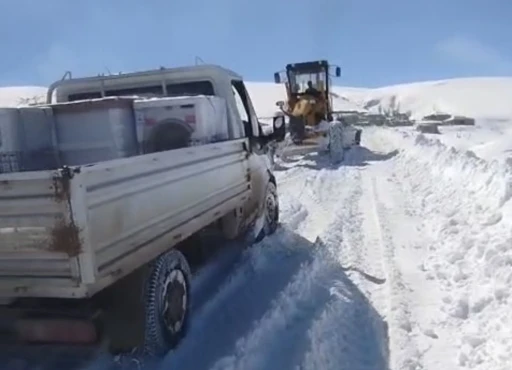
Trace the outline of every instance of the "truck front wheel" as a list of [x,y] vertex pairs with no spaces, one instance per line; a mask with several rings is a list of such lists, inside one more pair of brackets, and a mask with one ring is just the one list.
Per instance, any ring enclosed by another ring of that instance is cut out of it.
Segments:
[[190,283],[191,275],[190,268],[183,254],[177,250],[173,249],[157,258],[148,277],[145,293],[145,337],[144,349],[146,353],[159,356],[176,347],[185,334],[187,329],[190,300]]
[[357,130],[355,134],[355,145],[359,146],[361,142],[361,140],[362,130]]
[[264,222],[263,227],[261,231],[256,238],[256,242],[261,241],[265,236],[272,235],[277,229],[279,222],[279,200],[277,192],[277,187],[273,182],[269,182],[267,186],[263,207],[264,207]]

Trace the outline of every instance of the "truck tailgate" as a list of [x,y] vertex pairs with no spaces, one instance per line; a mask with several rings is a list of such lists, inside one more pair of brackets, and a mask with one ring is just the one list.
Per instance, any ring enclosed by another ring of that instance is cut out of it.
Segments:
[[25,296],[64,297],[80,297],[89,296],[151,260],[183,239],[201,229],[244,202],[250,195],[250,180],[247,163],[246,141],[242,139],[110,161],[53,172],[37,172],[0,175],[0,297]]
[[69,233],[68,223],[70,219],[69,204],[63,194],[65,184],[58,172],[43,171],[39,172],[14,173],[0,175],[0,297],[6,287],[7,281],[10,289],[16,290],[22,294],[23,290],[34,284],[48,284],[61,289],[66,289],[76,287],[79,276],[78,264],[74,257],[78,254],[72,249],[77,247]]

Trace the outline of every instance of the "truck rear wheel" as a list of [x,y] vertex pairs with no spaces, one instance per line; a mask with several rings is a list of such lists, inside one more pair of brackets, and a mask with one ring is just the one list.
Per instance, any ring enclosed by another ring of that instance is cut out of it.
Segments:
[[151,355],[163,355],[178,345],[186,333],[188,324],[188,317],[190,302],[190,283],[191,275],[190,268],[183,254],[174,249],[158,257],[150,271],[144,296],[145,300],[145,319],[144,352]]

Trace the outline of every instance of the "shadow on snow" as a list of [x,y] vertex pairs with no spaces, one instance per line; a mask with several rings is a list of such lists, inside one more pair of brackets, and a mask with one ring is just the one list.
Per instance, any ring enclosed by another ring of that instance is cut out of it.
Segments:
[[[223,262],[210,264],[223,273],[214,274],[213,270],[205,274],[195,287],[194,293],[203,292],[194,299],[202,301],[202,305],[195,308],[188,335],[179,347],[165,358],[160,368],[197,369],[221,368],[226,369],[290,369],[296,367],[314,369],[387,369],[387,331],[385,322],[361,291],[354,285],[341,266],[329,255],[327,250],[282,227],[274,236],[243,252],[236,259],[232,250],[220,256]],[[209,283],[211,291],[207,301],[200,298],[206,291],[200,284]]]
[[[232,245],[223,248],[202,268],[197,272],[192,283],[192,302],[190,327],[187,335],[179,347],[160,360],[144,359],[143,364],[136,358],[124,362],[122,368],[129,369],[248,369],[290,369],[298,367],[302,369],[367,369],[384,370],[388,369],[387,325],[365,296],[349,278],[341,265],[329,254],[328,250],[304,238],[282,226],[276,234],[249,248]],[[81,369],[120,369],[119,365],[113,367],[111,359],[101,357]],[[62,356],[58,361],[46,367],[35,366],[39,369],[72,369]]]

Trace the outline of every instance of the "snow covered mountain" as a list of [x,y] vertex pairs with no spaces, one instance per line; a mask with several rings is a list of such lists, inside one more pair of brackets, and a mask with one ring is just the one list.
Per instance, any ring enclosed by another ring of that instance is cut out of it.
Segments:
[[[198,273],[194,281],[192,323],[189,334],[181,345],[164,360],[169,368],[198,369],[347,369],[454,370],[458,369],[503,370],[511,368],[512,360],[512,268],[512,158],[512,78],[467,78],[402,85],[373,89],[335,87],[335,109],[376,111],[398,105],[418,117],[435,112],[468,115],[478,118],[474,127],[441,127],[441,135],[423,135],[410,128],[364,128],[362,147],[351,150],[342,166],[333,167],[321,156],[303,156],[292,162],[281,162],[276,174],[280,194],[282,227],[276,235],[249,249],[228,248]],[[269,83],[249,83],[248,87],[259,115],[266,118],[275,112],[275,102],[284,98],[284,87]],[[0,88],[0,106],[15,105],[23,98],[44,95],[46,89],[34,87]]]
[[392,86],[369,90],[360,102],[371,111],[376,112],[380,107],[384,109],[388,108],[393,104],[400,107],[400,111],[411,111],[415,117],[420,118],[426,115],[436,113],[447,113],[457,115],[466,115],[478,118],[484,117],[489,118],[508,117],[512,116],[512,105],[509,101],[512,94],[512,78],[463,78],[457,79],[425,82]]
[[[447,113],[457,115],[466,115],[478,118],[507,118],[512,116],[512,104],[510,100],[512,93],[512,78],[493,78],[484,77],[480,78],[464,78],[403,84],[373,89],[333,86],[334,110],[356,110],[377,113],[379,109],[386,110],[393,106],[404,112],[411,111],[414,117],[420,118],[426,115],[434,113]],[[265,82],[247,82],[257,113],[262,117],[271,117],[276,110],[275,101],[286,99],[283,85]],[[0,87],[0,106],[14,106],[28,100],[44,99],[46,91],[44,87],[23,86],[19,87]]]
[[45,102],[47,88],[43,87],[35,86],[14,86],[12,87],[0,87],[0,107],[13,107],[24,104],[37,101],[38,102]]

